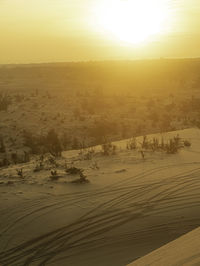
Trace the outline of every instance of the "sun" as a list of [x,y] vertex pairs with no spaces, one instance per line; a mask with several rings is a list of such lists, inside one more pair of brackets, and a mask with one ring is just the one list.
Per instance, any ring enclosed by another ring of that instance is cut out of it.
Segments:
[[169,16],[169,9],[167,3],[169,2],[166,0],[107,0],[105,1],[101,0],[99,5],[96,6],[95,13],[95,18],[99,27],[105,32],[111,36],[120,40],[124,42],[136,44],[146,41],[152,36],[159,34],[162,34],[165,30]]

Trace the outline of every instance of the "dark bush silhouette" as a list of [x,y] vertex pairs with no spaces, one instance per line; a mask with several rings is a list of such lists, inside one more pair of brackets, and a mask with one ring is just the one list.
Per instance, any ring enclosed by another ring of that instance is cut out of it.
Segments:
[[101,143],[105,140],[107,136],[118,133],[117,132],[117,124],[113,122],[105,120],[97,121],[94,125],[90,130],[90,136],[94,138],[96,142],[96,144],[100,144]]
[[191,146],[191,142],[187,140],[184,141],[184,146],[186,147],[190,147]]
[[9,97],[6,95],[0,94],[0,111],[7,111],[8,107],[11,103],[11,101],[10,97]]
[[53,180],[58,180],[59,179],[59,175],[58,175],[56,170],[51,170],[51,174],[50,179]]
[[182,146],[180,140],[181,140],[178,134],[177,136],[169,140],[169,141],[165,146],[166,152],[169,154],[174,154],[178,152],[178,151]]
[[49,131],[46,136],[45,139],[46,148],[48,149],[48,153],[49,151],[53,156],[57,156],[56,157],[61,155],[62,150],[61,146],[60,141],[56,132],[53,129]]
[[79,175],[77,174],[81,175],[83,173],[83,169],[81,169],[73,166],[69,168],[68,168],[65,170],[67,174],[75,175]]
[[6,151],[6,149],[4,143],[3,138],[0,138],[0,153],[5,153]]
[[39,154],[40,152],[40,147],[38,143],[38,140],[36,136],[32,136],[34,135],[28,131],[24,130],[23,132],[24,144],[25,146],[30,148],[31,149],[31,153],[35,154]]
[[77,138],[75,136],[72,142],[72,149],[75,149],[73,150],[78,149],[80,148],[80,144]]
[[16,172],[17,170],[17,174],[20,178],[24,178],[23,173],[23,169],[17,169]]
[[61,155],[62,150],[62,146],[58,136],[56,132],[52,129],[45,135],[33,136],[30,132],[26,131],[23,132],[24,141],[24,145],[30,148],[32,153],[35,154],[51,153],[53,156],[57,157]]
[[10,161],[6,158],[4,158],[0,160],[0,167],[6,167],[10,165]]

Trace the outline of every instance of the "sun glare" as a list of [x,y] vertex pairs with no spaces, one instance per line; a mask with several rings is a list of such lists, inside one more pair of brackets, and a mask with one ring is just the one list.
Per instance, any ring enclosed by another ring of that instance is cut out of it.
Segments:
[[96,7],[95,12],[97,23],[107,34],[112,34],[112,36],[124,42],[137,44],[148,40],[153,35],[161,34],[165,31],[169,17],[169,9],[167,0],[111,0],[103,1],[101,0],[100,4]]

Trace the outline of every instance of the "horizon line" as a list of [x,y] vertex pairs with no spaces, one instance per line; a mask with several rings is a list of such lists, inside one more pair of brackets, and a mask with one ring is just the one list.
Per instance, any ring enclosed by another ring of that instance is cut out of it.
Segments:
[[96,60],[80,60],[62,61],[50,61],[44,62],[46,61],[36,62],[18,63],[0,63],[0,67],[5,66],[13,66],[26,65],[24,66],[33,65],[41,65],[60,64],[68,64],[93,63],[113,62],[127,62],[146,61],[152,61],[171,60],[196,60],[200,59],[200,56],[196,57],[159,57],[149,58],[131,59],[114,59]]

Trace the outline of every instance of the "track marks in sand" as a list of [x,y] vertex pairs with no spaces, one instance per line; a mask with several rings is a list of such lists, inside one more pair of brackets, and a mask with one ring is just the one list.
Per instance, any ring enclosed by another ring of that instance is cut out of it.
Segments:
[[[107,205],[112,203],[111,207],[121,204],[119,203],[125,204],[126,201],[137,199],[140,195],[144,194],[146,195],[150,190],[150,192],[163,186],[163,179],[159,182],[151,184],[143,185],[128,185],[125,183],[132,181],[132,183],[147,176],[149,177],[152,175],[169,168],[177,167],[177,163],[176,165],[159,167],[137,174],[115,184],[111,187],[110,186],[106,189],[99,190],[86,192],[77,193],[55,197],[54,196],[52,204],[48,201],[52,201],[49,197],[34,201],[33,203],[29,203],[25,206],[21,205],[14,209],[14,213],[11,212],[10,217],[7,221],[12,220],[12,223],[5,228],[1,230],[1,234],[8,232],[10,229],[14,228],[24,220],[24,219],[30,222],[38,218],[54,211],[60,209],[77,204],[88,201],[93,195],[98,196],[99,199],[105,196],[109,197],[109,201],[97,206],[97,210],[100,207],[106,207]],[[25,214],[21,214],[17,219],[12,219],[12,216],[18,216],[23,209],[24,213]],[[172,179],[179,176],[176,175],[167,180],[167,182],[171,182],[171,178]],[[122,183],[123,182],[125,186],[120,187]],[[188,173],[193,173],[189,169]],[[182,165],[191,165],[187,163]],[[111,199],[110,197],[115,197]],[[95,210],[93,208],[92,212]],[[196,162],[193,164],[197,164]],[[160,192],[163,193],[164,191]],[[38,214],[35,216],[33,215]]]
[[[200,207],[200,202],[193,197],[193,193],[197,191],[194,186],[194,182],[197,189],[200,187],[200,168],[185,171],[176,175],[171,176],[159,181],[152,182],[149,184],[133,184],[136,179],[152,175],[160,171],[164,171],[167,167],[160,167],[141,173],[130,178],[123,182],[124,186],[120,187],[120,182],[109,189],[101,190],[93,192],[75,193],[75,195],[65,195],[58,197],[58,201],[30,212],[29,216],[41,212],[41,216],[47,214],[46,210],[51,212],[56,208],[64,208],[71,202],[75,202],[77,197],[79,197],[78,201],[91,198],[94,192],[94,196],[103,197],[108,196],[108,200],[104,200],[91,210],[87,212],[72,223],[51,232],[40,237],[33,239],[14,248],[0,253],[0,262],[4,265],[30,265],[36,261],[39,265],[44,265],[51,260],[57,258],[63,254],[70,257],[72,253],[76,253],[80,247],[86,249],[96,245],[105,237],[108,232],[123,225],[148,216],[154,214],[154,215],[163,214],[167,215],[171,210],[179,210],[182,208],[189,208],[192,206]],[[22,216],[16,223],[20,222],[26,217]],[[133,185],[128,185],[131,179]],[[11,225],[15,228],[16,224]]]

